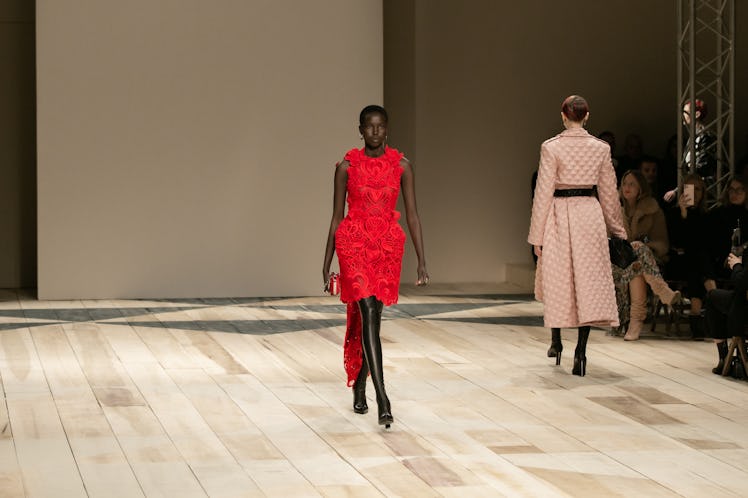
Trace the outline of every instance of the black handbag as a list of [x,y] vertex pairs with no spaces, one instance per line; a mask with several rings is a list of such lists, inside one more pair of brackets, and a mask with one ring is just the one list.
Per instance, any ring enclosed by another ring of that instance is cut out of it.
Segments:
[[613,236],[608,239],[609,245],[609,250],[611,263],[619,268],[624,269],[631,265],[637,258],[631,243],[625,239]]

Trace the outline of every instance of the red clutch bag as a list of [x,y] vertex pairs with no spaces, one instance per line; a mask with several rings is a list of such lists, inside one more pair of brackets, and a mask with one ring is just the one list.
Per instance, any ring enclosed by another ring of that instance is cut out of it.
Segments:
[[328,291],[332,296],[336,296],[340,294],[340,279],[339,274],[333,272],[330,275],[328,283]]

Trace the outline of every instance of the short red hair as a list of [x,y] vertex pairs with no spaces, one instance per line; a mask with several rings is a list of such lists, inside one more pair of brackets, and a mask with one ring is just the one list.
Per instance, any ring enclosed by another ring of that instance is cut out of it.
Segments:
[[[708,112],[708,109],[706,104],[703,100],[699,99],[695,99],[695,109],[693,112],[694,117],[696,113],[700,113],[699,114],[698,120],[703,120],[706,116]],[[691,101],[687,101],[684,106],[688,106],[690,111],[691,107]]]
[[561,109],[566,118],[574,122],[581,122],[585,118],[589,111],[589,107],[587,102],[583,97],[576,95],[571,95],[564,100]]

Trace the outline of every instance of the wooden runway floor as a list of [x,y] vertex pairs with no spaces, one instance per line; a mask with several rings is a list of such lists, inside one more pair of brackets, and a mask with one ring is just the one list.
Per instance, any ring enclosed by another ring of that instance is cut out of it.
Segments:
[[382,333],[385,355],[385,377],[396,423],[388,431],[377,426],[375,393],[369,383],[369,414],[354,415],[342,365],[341,346],[344,330],[344,308],[334,297],[40,302],[14,291],[0,291],[0,375],[3,402],[0,406],[0,497],[75,497],[406,496],[557,496],[588,497],[744,496],[748,495],[748,383],[712,375],[717,349],[709,342],[645,339],[631,344],[593,329],[588,350],[588,372],[585,378],[570,375],[576,331],[564,331],[565,348],[561,367],[546,356],[550,333],[542,327],[542,306],[525,295],[433,287],[428,295],[405,291],[398,306],[387,309]]

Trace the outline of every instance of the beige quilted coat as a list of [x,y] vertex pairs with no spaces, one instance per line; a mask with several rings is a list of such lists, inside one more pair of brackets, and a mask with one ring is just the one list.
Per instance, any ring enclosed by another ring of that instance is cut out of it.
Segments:
[[[627,235],[623,225],[614,169],[608,144],[590,135],[582,128],[572,128],[542,143],[539,169],[533,204],[528,243],[544,248],[536,269],[535,288],[536,299],[544,303],[544,323],[546,327],[568,328],[586,325],[618,326],[618,314],[607,239],[609,233],[625,239]],[[555,189],[589,187],[597,184],[598,197],[553,197]]]

